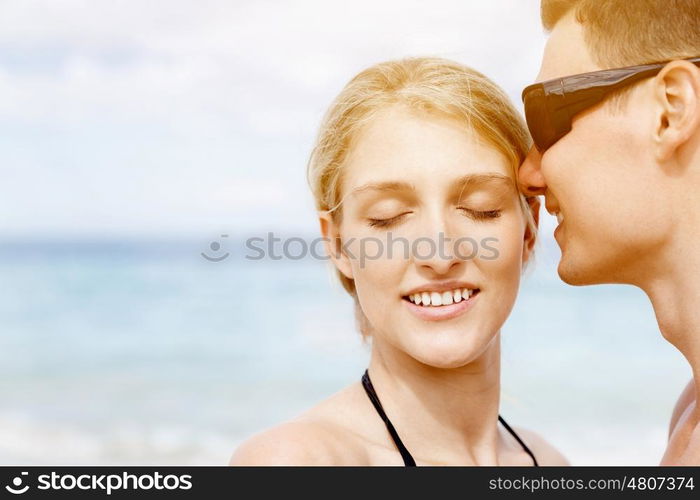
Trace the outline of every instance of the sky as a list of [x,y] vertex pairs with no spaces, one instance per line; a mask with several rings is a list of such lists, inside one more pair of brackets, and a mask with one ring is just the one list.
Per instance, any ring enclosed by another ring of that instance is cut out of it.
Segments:
[[408,56],[439,56],[454,59],[483,72],[503,87],[521,110],[519,91],[535,78],[546,37],[539,22],[539,0],[334,1],[98,0],[1,0],[0,5],[0,233],[4,238],[79,237],[183,237],[219,233],[248,234],[272,229],[315,234],[317,224],[305,175],[306,164],[323,112],[347,81],[359,71],[379,61]]

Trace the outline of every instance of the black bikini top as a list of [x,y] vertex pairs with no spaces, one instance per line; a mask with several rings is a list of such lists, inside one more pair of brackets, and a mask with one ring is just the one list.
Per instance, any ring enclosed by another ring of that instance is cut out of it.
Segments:
[[[389,433],[404,461],[404,466],[416,466],[416,462],[401,440],[393,425],[386,414],[374,389],[367,370],[363,373],[362,382],[364,389],[377,412],[384,422]],[[538,462],[532,452],[517,434],[506,422],[499,414],[498,420],[504,427],[518,442],[526,453],[532,458],[534,466],[538,466]]]

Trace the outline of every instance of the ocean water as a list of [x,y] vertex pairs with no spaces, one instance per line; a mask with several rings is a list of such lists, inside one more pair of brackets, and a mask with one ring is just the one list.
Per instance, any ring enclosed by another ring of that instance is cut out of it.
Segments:
[[[236,252],[217,264],[200,257],[209,242],[152,242],[27,241],[0,243],[0,464],[225,464],[238,444],[253,433],[288,419],[360,377],[369,356],[354,327],[351,301],[332,280],[326,264],[311,260],[249,261]],[[656,464],[662,455],[672,404],[691,374],[684,359],[659,334],[650,305],[641,291],[624,286],[570,287],[559,282],[555,273],[556,256],[550,249],[525,277],[517,304],[503,331],[503,415],[512,423],[535,430],[558,447],[575,464]]]

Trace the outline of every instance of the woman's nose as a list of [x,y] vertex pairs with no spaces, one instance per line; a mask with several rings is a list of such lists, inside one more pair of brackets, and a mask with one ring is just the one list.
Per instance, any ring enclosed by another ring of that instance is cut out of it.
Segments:
[[[432,235],[419,238],[414,243],[415,252],[414,256],[416,264],[421,268],[430,269],[434,274],[445,275],[455,270],[463,259],[460,256],[460,251],[456,247],[460,237],[466,236],[464,235],[454,235],[450,228],[449,222],[445,220],[433,221],[433,232],[424,233]],[[438,231],[434,230],[438,227]]]
[[546,185],[544,177],[541,170],[541,154],[533,146],[518,171],[518,182],[520,190],[524,195],[529,196],[543,195],[546,190]]

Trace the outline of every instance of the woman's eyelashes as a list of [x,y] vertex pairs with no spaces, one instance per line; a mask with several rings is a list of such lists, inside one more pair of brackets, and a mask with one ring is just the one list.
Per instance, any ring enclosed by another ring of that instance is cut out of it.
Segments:
[[398,223],[404,216],[409,214],[411,212],[406,212],[390,218],[369,218],[368,223],[370,227],[379,228],[387,228],[392,226]]
[[491,220],[496,219],[501,216],[501,209],[487,210],[483,211],[470,209],[465,207],[457,207],[462,211],[468,216],[474,220],[480,221]]
[[[498,209],[490,210],[476,210],[463,207],[457,207],[460,211],[473,220],[478,221],[485,221],[497,219],[501,216],[502,210]],[[413,212],[406,212],[390,218],[369,218],[367,219],[369,227],[378,228],[388,228],[399,224],[404,218],[406,216]]]

